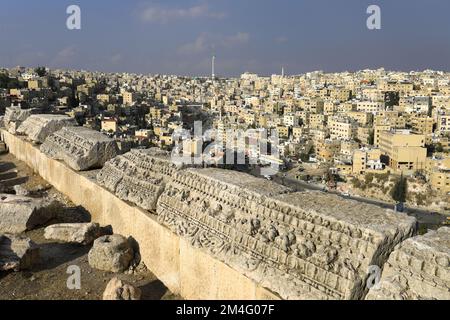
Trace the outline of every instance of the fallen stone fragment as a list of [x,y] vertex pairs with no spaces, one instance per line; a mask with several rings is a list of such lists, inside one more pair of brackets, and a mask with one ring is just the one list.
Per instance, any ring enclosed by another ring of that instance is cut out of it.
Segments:
[[33,229],[38,226],[43,225],[53,218],[54,218],[60,208],[59,204],[55,201],[51,201],[44,199],[37,199],[21,196],[6,194],[0,194],[0,232],[5,233],[18,234]]
[[32,113],[32,109],[21,109],[21,107],[17,106],[14,106],[6,108],[5,113],[4,119],[3,121],[6,128],[10,133],[15,134],[18,128]]
[[28,238],[23,237],[19,236],[9,235],[0,235],[0,271],[16,271],[31,269],[35,264],[39,262],[39,249],[35,243]]
[[443,227],[436,231],[431,231],[424,235],[411,238],[399,244],[396,249],[390,256],[384,268],[380,282],[375,284],[370,290],[365,299],[370,300],[450,300],[450,228]]
[[77,122],[72,118],[62,115],[54,115],[41,114],[37,115],[32,115],[27,118],[20,126],[17,130],[17,134],[25,135],[32,141],[38,143],[43,143],[47,137],[55,132],[60,130],[64,127],[72,126],[76,126]]
[[49,226],[45,230],[45,238],[49,240],[53,240],[70,243],[76,243],[84,245],[89,245],[96,239],[106,234],[106,231],[102,228],[96,223],[68,223],[64,224],[57,224]]
[[42,145],[40,151],[54,159],[63,161],[73,169],[77,171],[82,171],[92,169],[101,168],[106,162],[118,155],[117,143],[111,139],[99,132],[85,127],[66,127],[48,136]]
[[15,185],[13,188],[16,194],[16,195],[21,196],[28,196],[30,194],[29,190],[28,190],[24,187],[21,185]]
[[116,277],[114,277],[108,284],[104,292],[103,296],[103,300],[140,300],[141,296],[141,290],[135,287],[128,283],[121,280]]
[[134,257],[134,251],[128,239],[120,235],[108,235],[99,238],[94,241],[94,244],[88,255],[89,265],[93,268],[100,270],[112,272],[122,272],[128,269]]

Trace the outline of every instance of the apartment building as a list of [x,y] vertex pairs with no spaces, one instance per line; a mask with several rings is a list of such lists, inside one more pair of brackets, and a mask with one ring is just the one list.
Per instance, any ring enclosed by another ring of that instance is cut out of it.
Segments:
[[334,140],[348,140],[353,139],[356,135],[357,130],[357,126],[356,122],[351,119],[347,118],[333,118],[329,120],[328,125],[330,132],[330,138]]
[[392,130],[390,131],[382,131],[380,134],[380,148],[386,164],[395,171],[402,172],[411,172],[417,170],[425,170],[427,150],[425,147],[425,136],[414,134],[409,130]]
[[364,149],[355,150],[353,154],[352,161],[352,170],[353,174],[358,175],[363,175],[370,171],[374,171],[378,170],[379,171],[384,169],[384,164],[380,161],[381,153],[380,149],[372,149],[362,148]]
[[357,111],[361,112],[370,113],[374,114],[375,115],[381,112],[385,111],[385,103],[383,102],[369,101],[359,101],[357,104]]

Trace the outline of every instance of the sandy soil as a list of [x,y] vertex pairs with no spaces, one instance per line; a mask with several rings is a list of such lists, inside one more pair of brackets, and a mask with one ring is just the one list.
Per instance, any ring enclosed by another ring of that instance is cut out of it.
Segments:
[[[85,246],[55,242],[44,239],[44,225],[42,228],[27,232],[27,236],[37,243],[40,248],[41,262],[31,270],[18,272],[0,273],[0,300],[22,299],[31,300],[94,300],[101,299],[105,288],[110,279],[116,276],[142,289],[142,300],[179,299],[179,297],[174,295],[149,271],[141,265],[133,274],[114,274],[93,269],[89,266],[87,255],[91,246]],[[80,208],[75,206],[64,196],[54,189],[22,162],[18,161],[12,156],[4,153],[0,158],[0,182],[3,186],[3,192],[13,193],[13,186],[20,185],[32,191],[31,196],[36,197],[50,197],[59,201],[64,208],[60,215],[48,224],[67,222],[82,222],[89,221],[89,213]],[[67,267],[74,265],[81,268],[81,290],[70,290],[67,286],[67,281],[70,276],[67,272]]]

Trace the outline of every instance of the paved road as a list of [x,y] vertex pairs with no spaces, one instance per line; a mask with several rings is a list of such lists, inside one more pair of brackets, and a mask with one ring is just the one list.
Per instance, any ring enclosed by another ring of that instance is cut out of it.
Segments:
[[[416,217],[419,223],[431,229],[435,229],[441,226],[443,222],[448,218],[443,214],[415,208],[410,208],[406,207],[405,211],[408,215]],[[293,178],[284,177],[282,173],[272,177],[272,180],[275,182],[291,188],[297,191],[311,190],[324,192],[323,190],[323,186],[307,183]],[[326,193],[335,194],[344,198],[378,206],[387,209],[394,209],[394,204],[378,200],[352,196],[348,197],[341,196],[341,193],[334,191],[328,191]],[[260,177],[259,173],[256,169],[251,172],[252,175]]]

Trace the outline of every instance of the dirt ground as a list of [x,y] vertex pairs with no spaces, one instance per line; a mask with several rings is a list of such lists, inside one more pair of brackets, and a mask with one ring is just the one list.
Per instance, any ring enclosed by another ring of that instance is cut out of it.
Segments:
[[[44,238],[44,225],[42,228],[24,233],[40,247],[40,263],[31,270],[18,272],[0,272],[0,300],[95,300],[102,299],[102,295],[109,280],[116,276],[142,289],[142,300],[166,300],[180,299],[180,297],[173,295],[152,273],[142,266],[132,274],[115,274],[93,269],[89,266],[87,255],[91,247],[50,241]],[[8,154],[2,154],[0,158],[0,182],[3,188],[0,192],[14,193],[14,185],[21,185],[32,192],[30,196],[35,197],[50,197],[60,202],[64,208],[61,213],[52,221],[46,225],[57,223],[86,222],[90,220],[89,213],[71,203],[68,199],[53,188],[23,163]],[[81,290],[70,290],[67,286],[67,280],[72,275],[67,273],[68,266],[78,266],[81,270]]]

